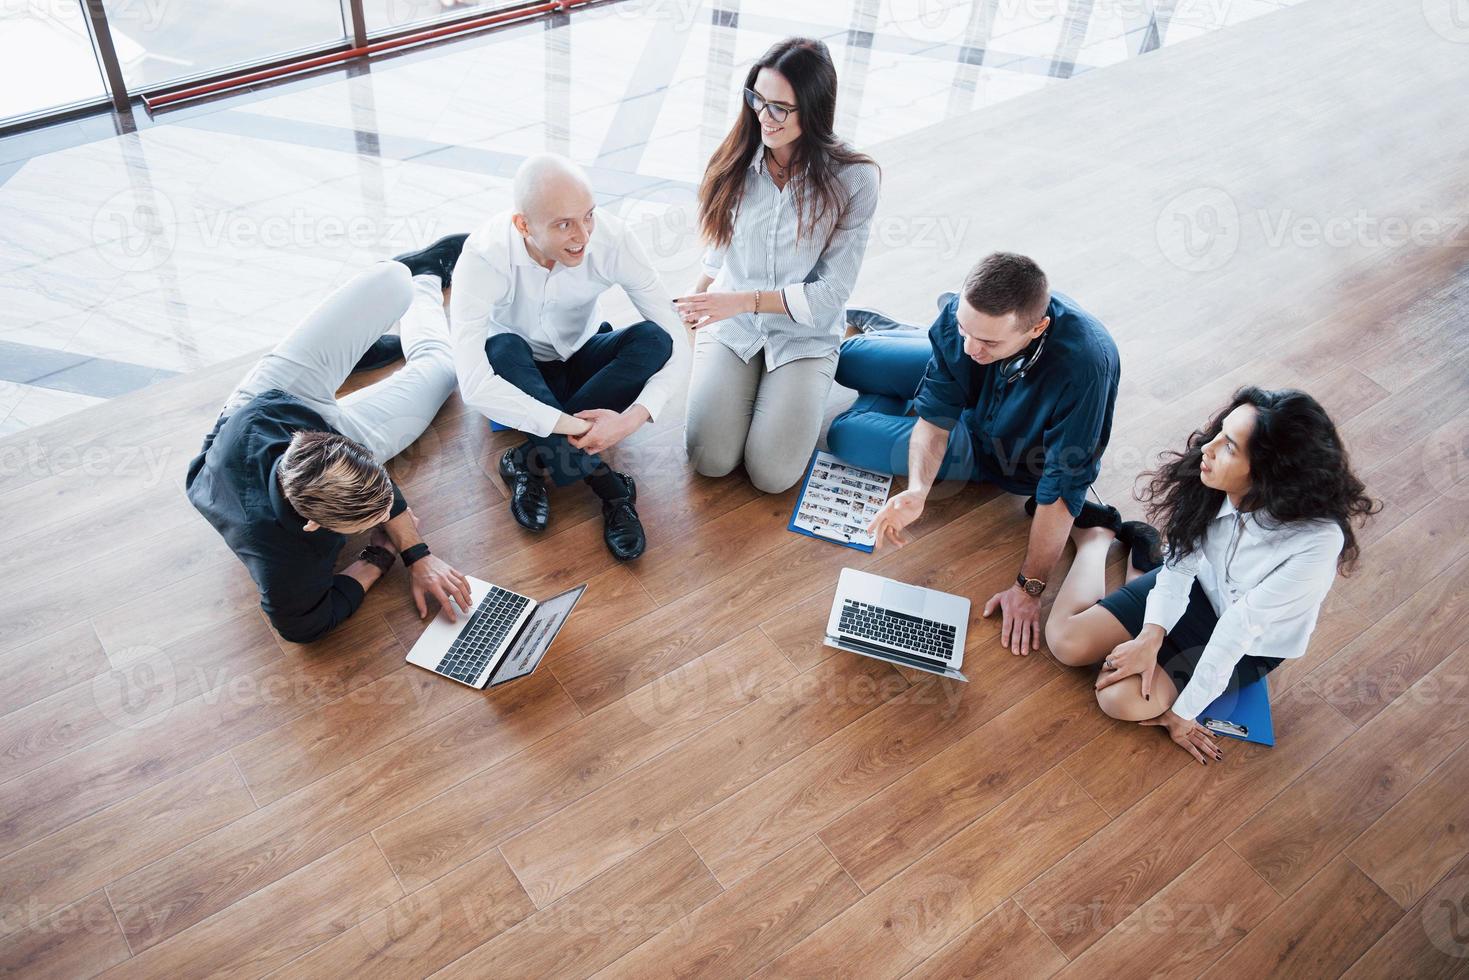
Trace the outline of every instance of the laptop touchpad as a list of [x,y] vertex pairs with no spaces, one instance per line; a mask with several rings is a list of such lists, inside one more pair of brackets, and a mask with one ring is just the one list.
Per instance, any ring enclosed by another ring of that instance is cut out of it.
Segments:
[[924,590],[892,581],[883,582],[882,605],[888,609],[916,614],[923,610],[926,597]]

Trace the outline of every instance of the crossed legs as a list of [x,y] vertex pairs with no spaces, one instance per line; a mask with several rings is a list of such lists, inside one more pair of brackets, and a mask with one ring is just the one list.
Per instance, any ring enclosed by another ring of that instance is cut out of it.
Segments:
[[[1127,628],[1107,609],[1098,603],[1106,593],[1105,574],[1109,548],[1116,535],[1108,528],[1074,528],[1071,535],[1075,548],[1074,560],[1057,594],[1045,627],[1046,644],[1055,658],[1067,666],[1082,667],[1098,664],[1118,645],[1133,638]],[[1150,699],[1144,700],[1139,676],[1131,676],[1097,691],[1098,704],[1105,713],[1120,720],[1140,721],[1161,715],[1177,698],[1178,690],[1166,671],[1159,669],[1154,672]],[[1141,574],[1128,563],[1127,577],[1129,581]]]
[[[442,290],[435,276],[414,276],[399,262],[383,261],[368,268],[326,297],[287,337],[259,361],[226,402],[225,413],[265,391],[279,388],[311,406],[336,430],[367,447],[379,462],[386,462],[413,442],[428,426],[456,384]],[[335,394],[364,353],[400,320],[406,364],[389,377],[338,401]]]

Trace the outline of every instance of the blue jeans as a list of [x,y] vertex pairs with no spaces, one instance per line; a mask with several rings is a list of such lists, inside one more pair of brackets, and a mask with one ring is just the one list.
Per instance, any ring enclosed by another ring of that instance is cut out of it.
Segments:
[[[624,411],[634,402],[649,379],[660,370],[672,355],[672,338],[653,321],[641,321],[618,331],[605,322],[599,331],[565,361],[535,361],[528,343],[517,334],[496,334],[485,343],[486,356],[494,372],[539,401],[572,415],[591,408]],[[603,466],[601,458],[573,447],[564,434],[529,436],[521,451],[530,467],[551,477],[558,487],[592,475]]]
[[[918,417],[909,413],[933,351],[926,331],[896,331],[855,337],[843,343],[835,377],[836,383],[860,392],[853,407],[832,420],[826,442],[833,453],[856,467],[907,476],[909,440]],[[961,418],[952,428],[938,479],[980,480],[967,423]]]

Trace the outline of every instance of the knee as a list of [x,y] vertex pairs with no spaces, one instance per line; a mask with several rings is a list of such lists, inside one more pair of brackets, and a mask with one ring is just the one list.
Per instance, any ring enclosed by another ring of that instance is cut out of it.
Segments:
[[533,361],[532,351],[526,339],[514,333],[499,333],[488,338],[485,344],[486,355],[492,367],[513,363],[523,363]]
[[1103,712],[1114,719],[1133,722],[1147,720],[1162,713],[1162,708],[1143,698],[1140,679],[1134,676],[1128,678],[1097,691],[1096,695],[1098,704]]
[[1078,631],[1072,628],[1065,617],[1052,617],[1047,620],[1044,629],[1045,642],[1053,657],[1062,664],[1074,667],[1086,666],[1096,661],[1095,653]]
[[852,460],[854,451],[858,449],[860,440],[856,438],[855,411],[850,409],[834,417],[828,428],[826,442],[831,453],[845,460]]
[[711,434],[692,426],[685,426],[685,447],[690,463],[698,474],[706,477],[717,478],[729,475],[741,461],[739,447],[730,440],[708,438]]
[[628,327],[628,343],[661,365],[671,357],[673,348],[673,339],[667,331],[652,321],[643,320]]
[[866,336],[858,336],[847,340],[840,346],[838,362],[834,377],[835,383],[844,387],[861,390],[858,376],[862,369],[862,361],[867,357],[873,338]]
[[745,468],[751,482],[759,491],[769,494],[780,494],[791,488],[804,473],[806,461],[805,457],[798,459],[784,458],[771,452],[747,447],[745,453]]

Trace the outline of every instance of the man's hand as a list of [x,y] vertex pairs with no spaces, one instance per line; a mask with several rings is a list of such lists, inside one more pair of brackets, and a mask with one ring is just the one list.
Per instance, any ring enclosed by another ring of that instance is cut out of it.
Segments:
[[451,622],[458,622],[453,608],[455,603],[467,614],[472,608],[470,586],[465,576],[431,553],[410,565],[411,589],[421,619],[428,616],[427,597],[432,596],[448,614]]
[[1009,647],[1013,655],[1027,655],[1031,650],[1040,648],[1040,598],[1028,594],[1017,584],[991,597],[985,605],[983,616],[988,619],[997,608],[1001,610],[1002,618],[1000,639],[1002,646]]
[[922,515],[927,494],[910,488],[890,498],[869,523],[867,531],[875,537],[875,547],[880,548],[887,542],[898,548],[911,540],[900,532]]
[[591,409],[576,413],[575,417],[591,424],[586,433],[568,438],[571,445],[578,449],[593,455],[601,454],[630,435],[650,418],[646,410],[635,404],[624,413],[605,409]]
[[1209,760],[1222,761],[1223,755],[1211,733],[1196,721],[1182,718],[1169,709],[1158,717],[1141,721],[1140,725],[1165,727],[1173,741],[1187,751],[1200,763],[1207,765]]
[[673,299],[674,306],[685,325],[695,329],[714,322],[725,320],[740,314],[749,312],[750,299],[746,293],[720,292],[701,292]]
[[1158,668],[1158,656],[1159,642],[1146,633],[1135,639],[1131,639],[1115,646],[1102,662],[1102,673],[1097,679],[1097,691],[1110,687],[1120,680],[1135,674],[1143,680],[1143,700],[1149,699],[1153,692],[1153,674]]

